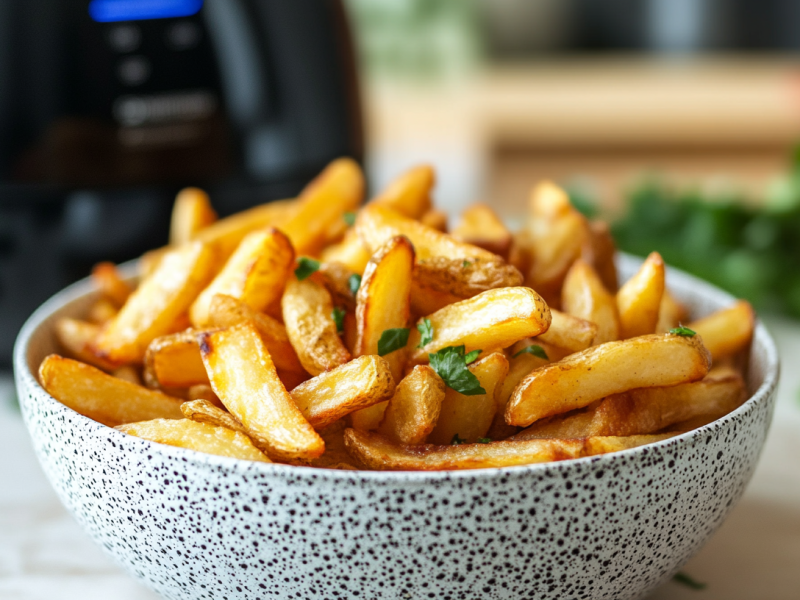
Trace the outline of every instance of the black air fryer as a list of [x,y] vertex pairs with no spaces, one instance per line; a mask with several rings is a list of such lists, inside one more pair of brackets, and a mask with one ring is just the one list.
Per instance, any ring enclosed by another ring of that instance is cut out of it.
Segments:
[[331,160],[342,155],[362,159],[361,124],[353,55],[343,8],[338,0],[0,0],[0,366],[9,366],[13,340],[23,321],[39,303],[68,283],[87,274],[91,265],[100,260],[124,261],[166,242],[171,205],[176,191],[187,184],[207,188],[221,216],[273,199],[294,195]]

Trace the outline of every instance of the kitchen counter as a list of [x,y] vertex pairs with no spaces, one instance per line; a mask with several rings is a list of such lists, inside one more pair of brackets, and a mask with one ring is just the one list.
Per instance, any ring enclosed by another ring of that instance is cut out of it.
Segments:
[[[800,323],[772,316],[765,321],[776,336],[784,365],[775,417],[769,439],[755,475],[744,496],[716,535],[683,570],[695,580],[707,584],[705,590],[697,591],[671,581],[651,596],[649,600],[750,600],[758,598],[794,600],[800,587],[800,445],[800,372],[786,363],[800,354]],[[9,600],[156,600],[156,596],[127,575],[83,533],[61,505],[46,481],[36,460],[19,413],[9,400],[13,389],[8,378],[0,380],[0,599]]]

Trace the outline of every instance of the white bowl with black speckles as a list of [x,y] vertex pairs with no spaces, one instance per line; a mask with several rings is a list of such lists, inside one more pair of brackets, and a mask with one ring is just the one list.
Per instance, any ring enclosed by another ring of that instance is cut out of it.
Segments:
[[[280,598],[425,598],[452,599],[581,598],[622,600],[641,597],[672,576],[713,534],[742,494],[754,470],[769,428],[779,367],[774,342],[761,324],[757,327],[749,363],[749,400],[734,412],[708,426],[659,443],[614,454],[557,463],[473,471],[425,473],[334,471],[239,461],[153,443],[107,428],[62,406],[41,388],[34,375],[43,356],[56,350],[51,328],[57,316],[80,315],[92,297],[90,283],[81,282],[56,295],[33,315],[20,334],[15,351],[15,375],[23,413],[43,469],[61,499],[85,530],[133,575],[165,597],[178,600]],[[698,316],[733,302],[730,296],[690,276],[670,270],[669,286]],[[632,273],[638,262],[623,256],[621,270],[623,277]]]

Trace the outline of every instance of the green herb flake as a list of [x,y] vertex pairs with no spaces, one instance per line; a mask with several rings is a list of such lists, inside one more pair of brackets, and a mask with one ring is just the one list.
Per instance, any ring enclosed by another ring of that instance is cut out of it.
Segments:
[[477,395],[486,394],[485,389],[481,387],[480,383],[475,375],[468,370],[465,354],[465,345],[446,347],[435,353],[429,353],[430,365],[444,381],[447,386],[464,395]]
[[344,321],[346,312],[343,308],[339,307],[334,307],[331,314],[332,318],[336,324],[337,332],[341,335],[344,331]]
[[361,286],[362,276],[357,274],[354,274],[349,277],[348,282],[349,288],[354,298],[357,294],[357,293]]
[[547,360],[549,359],[545,351],[541,346],[537,345],[530,345],[515,353],[512,358],[516,358],[521,355],[527,353],[542,359]]
[[471,262],[467,260],[463,260],[462,264],[462,268],[467,268],[471,266],[472,264]]
[[673,581],[686,586],[694,590],[704,590],[707,586],[707,584],[699,582],[694,579],[685,573],[679,572],[673,576]]
[[354,212],[345,212],[343,215],[343,219],[347,225],[352,227],[355,223],[356,217],[356,213]]
[[459,438],[458,434],[456,433],[451,440],[450,445],[458,445],[465,444],[467,440],[465,439]]
[[492,442],[491,438],[486,437],[482,437],[477,439],[478,443],[485,444],[491,443]]
[[378,342],[378,353],[380,356],[384,356],[404,347],[407,343],[410,331],[410,328],[396,328],[383,331],[382,335]]
[[307,278],[320,268],[320,261],[306,257],[300,257],[297,262],[297,266],[295,270],[295,274],[298,280],[303,280]]
[[483,350],[477,349],[465,355],[465,361],[467,365],[468,365],[474,362],[479,356],[482,351]]
[[432,342],[434,333],[432,325],[430,319],[425,318],[416,325],[417,329],[421,334],[421,338],[420,342],[416,348],[421,348],[428,344]]
[[689,328],[682,326],[674,328],[669,331],[670,334],[685,337],[694,337],[697,333]]

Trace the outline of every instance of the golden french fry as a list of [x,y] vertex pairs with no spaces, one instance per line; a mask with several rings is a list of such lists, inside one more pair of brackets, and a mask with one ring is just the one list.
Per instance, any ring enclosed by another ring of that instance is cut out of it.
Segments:
[[664,440],[674,436],[674,433],[664,433],[660,434],[623,436],[598,436],[585,439],[585,448],[584,452],[585,456],[592,456],[616,452],[630,449]]
[[246,236],[211,283],[203,290],[191,306],[190,317],[194,327],[206,327],[209,322],[209,310],[213,297],[218,294],[223,294],[240,300],[256,311],[263,311],[274,301],[281,297],[286,281],[294,267],[294,251],[289,240],[281,231],[273,229],[250,233]]
[[431,210],[424,213],[419,220],[421,224],[425,226],[443,233],[447,233],[448,227],[448,217],[446,213],[438,210]]
[[597,326],[592,322],[551,308],[551,323],[549,329],[536,337],[541,341],[567,350],[571,353],[581,351],[591,346],[597,333]]
[[614,294],[618,288],[618,278],[615,260],[616,254],[616,245],[612,236],[609,225],[603,221],[591,221],[589,225],[589,238],[581,250],[581,257],[586,263],[591,265],[597,273],[606,289]]
[[620,338],[625,339],[650,334],[655,332],[664,290],[664,263],[661,257],[657,252],[652,252],[644,262],[637,273],[622,286],[617,293],[616,299],[620,324]]
[[344,431],[347,425],[343,419],[332,424],[318,432],[324,441],[325,445],[325,452],[319,457],[311,460],[299,461],[295,463],[305,466],[320,468],[342,470],[354,470],[363,469],[363,465],[347,453],[344,442]]
[[104,325],[115,317],[119,311],[117,307],[111,301],[104,297],[101,297],[92,304],[89,310],[87,317],[88,321],[96,325]]
[[224,408],[224,406],[211,387],[210,384],[198,384],[189,387],[186,392],[186,399],[190,401],[195,400],[203,400],[219,408]]
[[203,384],[207,385],[209,381],[201,355],[198,342],[198,335],[214,330],[198,330],[188,329],[180,332],[159,337],[152,341],[147,350],[144,361],[144,377],[146,385],[151,388],[180,388]]
[[299,205],[296,212],[281,228],[291,241],[293,247],[298,255],[309,254],[324,241],[327,232],[332,225],[343,221],[345,212],[355,211],[363,199],[365,183],[361,169],[356,162],[348,158],[341,158],[332,162],[310,183],[306,187],[298,198]]
[[482,259],[488,261],[497,260],[497,255],[476,246],[458,241],[446,234],[426,226],[412,219],[406,217],[390,208],[372,203],[359,211],[356,221],[356,230],[364,245],[373,252],[392,238],[403,235],[409,238],[419,260],[426,259],[435,256],[466,260]]
[[521,286],[523,282],[522,274],[514,267],[499,259],[489,261],[482,259],[476,259],[471,261],[460,259],[451,259],[444,257],[433,257],[416,262],[414,270],[414,280],[421,288],[449,294],[459,299],[467,299],[487,290],[505,287],[514,287]]
[[533,262],[529,275],[530,286],[543,296],[549,304],[553,304],[557,308],[564,279],[573,262],[580,256],[581,250],[590,238],[589,227],[585,217],[572,207],[568,196],[562,189],[551,182],[546,181],[539,184],[532,190],[529,203],[530,217],[527,229],[532,250]]
[[395,210],[407,217],[413,219],[420,219],[432,209],[430,194],[435,183],[435,171],[430,165],[419,165],[405,172],[393,181],[389,185],[372,203],[386,206]]
[[96,324],[69,318],[61,318],[56,321],[54,329],[56,338],[68,356],[109,372],[115,368],[114,364],[95,354],[92,349],[93,344],[101,330]]
[[376,430],[380,425],[385,417],[385,413],[388,407],[389,400],[378,403],[366,408],[357,411],[351,414],[350,419],[352,426],[357,429],[367,431]]
[[[356,318],[357,324],[357,337],[354,354],[360,356],[371,354],[379,354],[379,341],[386,330],[407,327],[410,316],[410,294],[414,256],[414,250],[409,240],[401,235],[388,241],[374,254],[366,268],[357,296]],[[384,356],[390,367],[395,381],[401,380],[406,358],[406,348],[399,348]]]
[[448,444],[457,438],[467,442],[475,442],[485,437],[492,424],[502,388],[502,383],[509,371],[509,363],[504,354],[497,352],[489,355],[470,365],[469,369],[477,378],[486,394],[466,396],[450,388],[446,390],[439,417],[428,441],[435,444]]
[[122,364],[142,361],[148,345],[157,337],[173,332],[180,317],[188,308],[213,275],[217,263],[211,248],[199,242],[193,242],[166,254],[159,264],[157,270],[140,285],[115,317],[100,334],[95,345],[96,351],[111,362]]
[[289,339],[285,326],[275,319],[263,313],[254,310],[243,302],[229,296],[218,294],[213,297],[209,309],[209,324],[214,327],[222,328],[235,326],[247,321],[252,321],[258,330],[279,372],[294,372],[306,374]]
[[512,235],[492,209],[485,204],[474,204],[466,209],[462,214],[460,223],[451,231],[451,235],[457,240],[483,248],[507,260],[512,242]]
[[584,407],[599,399],[636,388],[668,386],[702,379],[709,371],[710,357],[699,336],[660,335],[654,334],[617,342],[609,342],[569,356],[562,360],[533,371],[517,386],[506,408],[505,418],[508,424],[527,427],[537,420]]
[[94,420],[109,426],[157,418],[178,419],[183,418],[179,407],[182,401],[159,392],[147,389],[105,373],[87,364],[55,355],[50,355],[41,363],[39,375],[41,384],[49,394],[73,410]]
[[198,399],[184,402],[180,407],[181,411],[185,418],[197,422],[223,427],[246,434],[245,429],[239,420],[224,409],[205,399]]
[[413,349],[412,361],[419,363],[427,362],[429,353],[434,353],[448,346],[464,345],[467,353],[477,349],[489,353],[508,347],[520,339],[541,334],[549,327],[551,318],[550,311],[543,299],[531,289],[522,287],[510,287],[486,291],[471,298],[448,306],[428,316],[433,329],[433,341],[418,349],[421,337],[415,328],[409,336],[408,348]]
[[355,230],[352,228],[347,230],[343,239],[340,243],[329,246],[321,252],[321,260],[325,263],[338,263],[355,273],[362,274],[371,256],[369,251],[365,248]]
[[193,450],[204,453],[250,461],[271,462],[252,442],[245,434],[228,428],[186,419],[176,420],[157,419],[123,425],[116,428],[124,433],[159,443]]
[[548,364],[548,360],[526,353],[517,354],[513,351],[510,358],[508,374],[502,382],[499,393],[496,397],[496,410],[491,427],[486,436],[493,440],[500,440],[505,439],[519,431],[518,427],[506,424],[504,416],[507,404],[518,384],[535,369]]
[[102,262],[97,264],[93,267],[91,276],[93,281],[97,286],[104,297],[108,299],[117,307],[123,306],[133,291],[131,287],[124,279],[119,272],[114,264],[109,262]]
[[212,388],[228,410],[242,423],[248,435],[262,449],[267,449],[269,455],[286,459],[306,459],[318,457],[324,452],[324,443],[301,413],[279,379],[270,355],[254,324],[247,322],[231,328],[201,336],[201,351]]
[[651,434],[690,419],[703,418],[715,420],[738,407],[746,397],[744,382],[737,373],[714,377],[708,376],[703,380],[669,387],[641,388],[609,396],[601,401],[598,405],[583,412],[553,417],[536,423],[515,435],[513,439],[557,438],[603,436],[625,436]]
[[170,226],[170,244],[176,246],[189,242],[202,230],[217,221],[217,215],[211,205],[208,195],[203,189],[189,187],[181,190],[177,195],[173,208]]
[[142,385],[142,378],[137,368],[130,365],[126,365],[116,369],[111,373],[113,376],[133,384],[140,386]]
[[529,273],[532,265],[532,250],[530,242],[530,237],[525,230],[514,233],[508,255],[508,262],[522,273],[525,274]]
[[311,277],[301,281],[293,277],[288,281],[282,300],[283,317],[288,337],[304,369],[314,376],[350,361],[351,356],[338,334],[336,325],[332,316],[333,304],[330,293]]
[[593,268],[583,261],[579,259],[572,265],[563,283],[562,296],[562,309],[568,314],[594,323],[597,327],[597,332],[594,339],[593,344],[597,345],[619,339],[620,326],[616,300],[608,291]]
[[747,348],[751,341],[755,324],[755,316],[751,306],[747,301],[741,300],[729,308],[720,310],[699,320],[690,323],[688,327],[698,333],[702,338],[714,361],[731,356]]
[[416,281],[412,279],[411,293],[410,297],[411,307],[411,312],[418,317],[429,315],[440,310],[449,305],[460,301],[464,299],[447,292],[436,290],[422,286]]
[[377,431],[396,443],[407,444],[423,444],[434,427],[440,414],[442,403],[445,397],[445,383],[429,365],[418,365],[400,382],[387,406]]
[[656,328],[656,333],[665,333],[676,327],[681,323],[686,321],[688,317],[688,311],[686,307],[676,300],[665,286],[659,310],[659,316]]
[[331,294],[335,304],[343,307],[350,311],[354,311],[356,307],[356,297],[350,287],[351,278],[355,273],[340,263],[327,263],[323,262],[315,275],[320,278],[322,282]]
[[369,355],[356,358],[337,368],[319,375],[294,388],[289,394],[302,414],[315,429],[320,430],[354,411],[365,408],[386,400],[391,397],[395,389],[395,384],[389,364],[379,356]]

